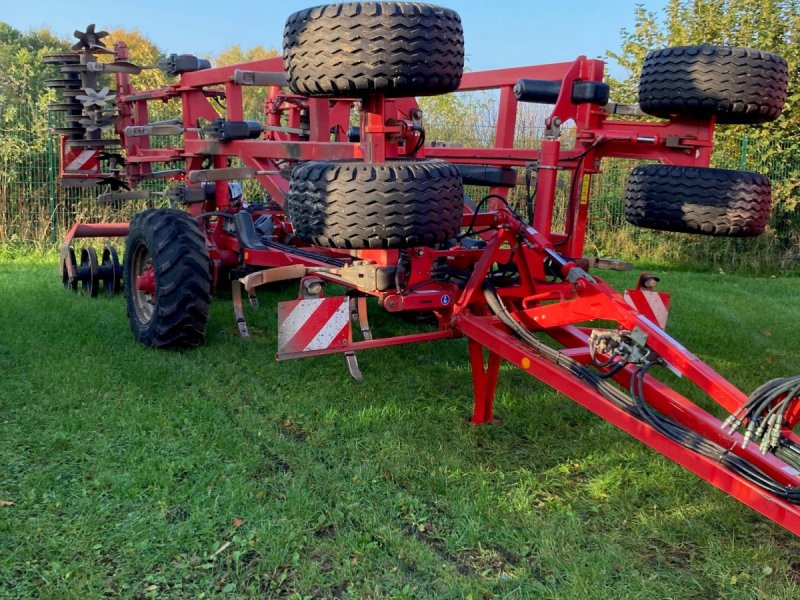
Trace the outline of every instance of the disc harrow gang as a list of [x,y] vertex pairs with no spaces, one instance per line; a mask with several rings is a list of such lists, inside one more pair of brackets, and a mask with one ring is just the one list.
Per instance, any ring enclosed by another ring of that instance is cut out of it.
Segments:
[[[61,181],[66,186],[100,186],[98,201],[158,203],[126,223],[75,224],[61,247],[61,279],[65,288],[92,296],[124,290],[133,336],[147,346],[187,348],[204,343],[212,291],[230,285],[237,331],[251,340],[242,298],[256,308],[258,287],[287,281],[299,284],[298,300],[279,304],[278,360],[343,353],[350,373],[361,379],[356,351],[465,336],[475,392],[472,424],[489,424],[502,360],[533,376],[794,533],[800,536],[800,442],[793,430],[800,417],[800,381],[794,376],[768,382],[748,397],[665,332],[670,296],[654,289],[659,279],[643,273],[636,288],[620,294],[603,281],[598,270],[632,268],[622,260],[586,255],[584,246],[593,178],[607,158],[641,159],[653,163],[633,170],[625,200],[627,218],[637,226],[693,234],[754,237],[765,228],[771,203],[770,181],[757,174],[709,168],[717,123],[761,123],[778,117],[787,96],[788,66],[780,56],[741,48],[696,46],[654,51],[644,62],[639,106],[612,102],[602,61],[581,56],[571,62],[463,73],[463,32],[457,12],[432,5],[389,1],[321,5],[289,16],[284,31],[284,56],[216,68],[192,55],[172,54],[157,65],[135,65],[123,41],[105,46],[106,33],[90,25],[70,51],[44,59],[60,76],[47,82],[61,97],[50,105],[61,140]],[[426,138],[425,116],[414,96],[454,91],[496,90],[498,99],[492,147],[467,147]],[[368,311],[377,309],[425,318],[427,332],[381,337],[369,326]],[[550,105],[537,145],[519,144],[516,120],[520,103]],[[679,374],[731,415],[725,422],[668,386],[666,370]],[[127,236],[122,267],[115,248],[73,250],[76,238]],[[135,76],[156,67],[178,79],[161,89],[135,89]],[[244,92],[247,87],[265,88],[264,114],[245,121]],[[173,100],[183,108],[179,119],[151,120],[151,107]],[[566,193],[566,220],[554,220],[556,198]],[[257,181],[263,192],[244,197],[244,179]],[[464,196],[469,185],[489,190],[477,199]],[[325,296],[328,283],[345,287],[342,296]],[[562,146],[562,124],[568,122],[570,143]]]
[[80,263],[76,259],[76,254],[73,246],[62,247],[60,267],[62,282],[65,288],[75,292],[79,290],[85,295],[92,298],[98,297],[101,283],[106,294],[111,295],[119,293],[122,289],[123,272],[116,248],[112,246],[104,247],[100,262],[96,250],[91,246],[83,247],[80,252]]

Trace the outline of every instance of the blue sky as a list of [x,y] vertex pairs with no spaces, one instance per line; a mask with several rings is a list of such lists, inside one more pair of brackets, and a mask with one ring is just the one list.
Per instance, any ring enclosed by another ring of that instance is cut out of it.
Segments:
[[[322,3],[314,0],[209,1],[205,0],[140,0],[136,2],[114,2],[107,0],[1,0],[0,19],[23,31],[47,25],[57,34],[67,36],[93,22],[105,29],[120,27],[138,30],[167,52],[213,55],[235,42],[246,48],[256,45],[280,48],[284,20],[291,12]],[[477,70],[566,61],[583,54],[592,57],[602,57],[606,51],[620,48],[620,28],[633,26],[634,5],[640,3],[650,10],[661,12],[667,0],[572,0],[557,2],[510,0],[433,0],[460,12],[464,26],[467,60],[470,69]]]

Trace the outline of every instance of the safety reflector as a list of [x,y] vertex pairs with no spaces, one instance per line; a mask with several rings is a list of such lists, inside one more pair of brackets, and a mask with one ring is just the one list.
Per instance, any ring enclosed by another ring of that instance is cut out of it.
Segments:
[[62,163],[64,166],[64,172],[90,172],[94,173],[99,171],[99,164],[98,151],[93,149],[85,149],[77,148],[67,151]]
[[659,292],[637,289],[635,290],[626,290],[624,294],[624,298],[627,303],[645,316],[656,323],[663,329],[666,327],[670,301],[670,294],[663,292]]
[[288,358],[292,355],[308,352],[323,353],[324,350],[332,350],[347,345],[351,339],[349,297],[331,297],[329,298],[313,298],[282,302],[278,303],[278,358]]

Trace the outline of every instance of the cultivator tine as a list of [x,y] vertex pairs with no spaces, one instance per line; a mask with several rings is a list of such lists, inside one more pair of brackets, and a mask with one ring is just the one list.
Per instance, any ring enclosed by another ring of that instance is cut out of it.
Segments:
[[246,340],[250,339],[249,331],[245,320],[242,299],[242,292],[243,284],[238,280],[232,280],[232,301],[237,327],[242,338]]
[[256,293],[254,289],[249,289],[251,290],[247,290],[249,303],[252,308],[257,309],[259,308],[259,304],[258,299]]
[[344,354],[349,373],[355,380],[359,381],[363,381],[364,378],[358,364],[357,358],[354,351],[348,351],[344,353]]
[[373,338],[369,325],[368,320],[367,306],[366,297],[351,298],[351,317],[353,321],[358,324],[361,333],[364,340],[372,340]]

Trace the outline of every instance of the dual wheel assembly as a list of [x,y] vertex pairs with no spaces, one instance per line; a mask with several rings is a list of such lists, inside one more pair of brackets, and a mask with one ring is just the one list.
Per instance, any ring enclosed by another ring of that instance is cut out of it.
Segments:
[[[438,6],[400,2],[365,2],[318,6],[295,13],[287,19],[283,39],[284,64],[291,90],[299,94],[332,98],[405,97],[441,95],[458,89],[464,70],[464,37],[460,17],[455,11]],[[298,238],[314,245],[341,249],[400,248],[437,245],[456,235],[461,225],[463,206],[462,179],[456,167],[444,161],[407,158],[380,162],[347,161],[343,162],[311,161],[293,168],[287,199],[287,212]]]
[[115,246],[107,246],[103,249],[100,260],[94,247],[88,245],[80,250],[80,262],[78,262],[75,250],[71,245],[62,251],[61,263],[60,267],[62,283],[66,289],[76,292],[80,289],[83,294],[93,298],[97,297],[101,286],[106,294],[111,295],[119,293],[122,289],[123,271]]
[[[788,65],[779,55],[750,49],[725,46],[704,45],[672,48],[650,52],[644,60],[639,87],[639,106],[643,112],[657,117],[706,120],[713,117],[718,124],[758,124],[775,120],[780,114],[787,97],[788,83]],[[750,237],[762,234],[768,222],[771,208],[771,187],[768,179],[760,174],[733,170],[650,164],[635,167],[629,176],[625,198],[625,217],[632,225],[659,230],[729,237]]]

